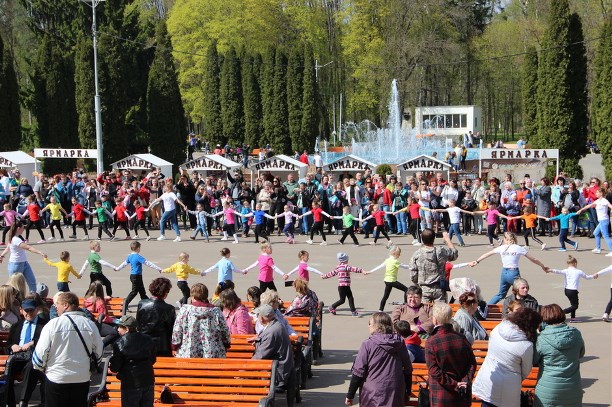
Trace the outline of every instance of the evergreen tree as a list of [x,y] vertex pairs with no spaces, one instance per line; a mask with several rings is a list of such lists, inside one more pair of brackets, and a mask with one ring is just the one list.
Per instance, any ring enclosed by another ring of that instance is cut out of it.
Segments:
[[213,143],[219,143],[223,134],[223,124],[221,118],[220,81],[220,59],[217,50],[217,41],[212,41],[208,49],[205,65],[203,84],[204,92],[203,110],[204,122],[204,133],[207,135],[206,139]]
[[221,89],[220,93],[221,105],[221,115],[223,126],[223,141],[234,147],[244,141],[244,120],[241,73],[240,62],[233,47],[225,54],[221,71]]
[[569,55],[570,59],[569,68],[569,79],[570,92],[569,96],[573,113],[573,119],[570,123],[570,134],[575,157],[580,158],[587,154],[587,149],[586,145],[588,136],[588,102],[587,89],[588,85],[587,76],[587,61],[586,48],[584,42],[582,23],[578,14],[572,13],[569,19]]
[[318,134],[320,112],[318,106],[320,106],[319,100],[318,87],[316,77],[314,56],[310,47],[306,46],[304,49],[304,75],[303,88],[302,109],[301,138],[299,145],[298,151],[305,149],[309,149],[314,143]]
[[291,141],[289,137],[287,102],[287,56],[278,48],[275,57],[273,85],[272,118],[272,137],[271,144],[276,154],[282,154],[290,152]]
[[155,56],[149,72],[149,78],[147,90],[147,107],[149,131],[150,152],[172,163],[177,164],[185,160],[185,134],[186,128],[185,115],[180,94],[177,76],[172,55],[172,45],[167,30],[165,21],[161,20],[158,24],[156,32],[156,46]]
[[523,123],[524,133],[527,140],[532,143],[536,141],[538,128],[537,117],[537,86],[538,64],[538,56],[535,47],[529,47],[523,63],[522,82],[522,96],[523,118]]
[[302,139],[301,135],[302,117],[302,100],[303,96],[302,87],[304,71],[304,58],[303,47],[292,47],[289,57],[287,71],[287,96],[288,122],[289,134],[291,142],[291,148],[294,150],[302,151],[301,144]]
[[259,142],[261,135],[262,124],[261,97],[258,79],[256,71],[260,66],[256,66],[255,58],[243,55],[242,72],[242,85],[244,101],[244,116],[245,134],[244,143],[253,146]]
[[594,65],[595,77],[593,87],[592,114],[592,126],[596,139],[597,143],[602,155],[602,163],[605,169],[605,179],[612,180],[612,95],[610,91],[612,88],[612,18],[608,17],[602,28],[600,43],[595,58]]
[[0,151],[8,151],[19,150],[21,139],[20,109],[19,100],[19,92],[16,74],[14,68],[12,54],[8,48],[4,46],[3,38],[0,35]]
[[80,36],[75,51],[75,60],[76,108],[78,116],[78,133],[81,147],[86,148],[96,148],[95,118],[94,101],[95,88],[93,64],[93,53],[91,40],[83,36]]
[[276,51],[275,48],[269,47],[263,58],[262,65],[260,71],[260,85],[262,101],[263,133],[258,147],[262,147],[269,143],[272,143],[274,135],[274,116],[273,112],[274,92],[274,78]]

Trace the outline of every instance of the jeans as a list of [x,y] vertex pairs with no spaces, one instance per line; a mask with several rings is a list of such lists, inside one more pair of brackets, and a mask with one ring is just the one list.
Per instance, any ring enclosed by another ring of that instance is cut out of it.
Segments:
[[[309,226],[311,225],[311,221],[312,217],[311,216],[307,216],[302,218],[302,233],[307,235],[310,229]],[[306,213],[310,210],[309,209],[305,207],[300,209],[301,213],[302,214]]]
[[457,238],[460,244],[460,245],[464,245],[464,242],[460,233],[459,223],[451,223],[450,226],[449,235],[449,239],[453,240],[452,239],[453,235],[457,235]]
[[180,232],[176,216],[176,209],[164,211],[161,217],[159,225],[160,227],[160,234],[163,236],[165,233],[165,222],[170,220],[171,225],[177,236],[180,236]]
[[197,237],[199,231],[202,235],[202,236],[208,240],[210,238],[206,229],[206,225],[197,225],[194,231],[193,238]]
[[[395,223],[392,218],[393,218],[393,215],[389,214],[385,214],[385,220],[388,226],[390,234],[391,233],[395,233]],[[385,212],[389,212],[390,210],[390,206],[388,205],[383,205],[381,209],[385,211]]]
[[502,268],[502,271],[500,279],[500,286],[499,291],[487,304],[496,304],[500,301],[505,298],[508,290],[512,285],[516,278],[520,277],[520,272],[518,268]]
[[612,251],[612,240],[610,237],[609,231],[610,219],[601,219],[597,225],[593,233],[595,237],[596,243],[596,249],[601,249],[601,238],[603,234],[605,240],[609,250]]
[[570,245],[575,246],[575,242],[569,239],[568,238],[568,229],[566,228],[561,228],[559,232],[559,239],[562,250],[566,248],[565,243],[569,243]]
[[57,288],[59,292],[68,292],[70,291],[68,282],[57,282]]
[[134,389],[121,389],[121,405],[124,407],[131,407],[154,406],[154,385],[150,385]]
[[407,226],[407,212],[400,212],[396,215],[397,221],[397,230],[398,234],[406,234],[408,233]]
[[598,224],[596,208],[589,208],[587,212],[588,218],[589,218],[588,227],[589,231],[593,231]]
[[59,383],[54,383],[47,378],[45,381],[46,407],[63,407],[67,406],[76,407],[85,407],[88,405],[87,400],[90,382],[74,383],[63,384]]
[[9,262],[8,266],[8,270],[9,276],[16,273],[22,273],[25,278],[30,292],[36,292],[36,278],[31,267],[27,261],[23,262]]

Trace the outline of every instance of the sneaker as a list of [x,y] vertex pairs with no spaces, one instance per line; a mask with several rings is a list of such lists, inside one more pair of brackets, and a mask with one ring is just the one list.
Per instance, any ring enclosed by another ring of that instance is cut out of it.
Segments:
[[579,246],[579,243],[577,242],[575,242],[574,247],[575,251],[577,251]]
[[541,245],[541,249],[542,251],[546,249],[546,243],[544,243]]
[[466,247],[465,243],[460,243],[459,246],[462,247]]
[[355,311],[350,314],[354,317],[359,317],[359,313],[356,311]]
[[228,239],[228,237],[224,237],[219,240],[223,241],[227,241]]
[[422,243],[421,243],[417,241],[418,242],[413,245],[417,247],[423,246],[422,245]]
[[86,236],[81,239],[81,240],[85,241],[90,239],[88,235],[86,235]]
[[147,236],[146,241],[150,241],[152,239],[151,236]]
[[352,244],[352,247],[358,247],[361,245],[357,244]]
[[63,242],[66,240],[64,238],[60,238],[59,241],[59,242]]
[[612,320],[609,316],[608,314],[603,314],[602,320],[605,322],[612,322]]
[[492,247],[493,247],[495,246],[491,243],[487,246]]
[[336,310],[330,306],[329,308],[328,306],[328,312],[334,315],[336,315]]
[[232,244],[238,244],[239,242],[234,240],[233,242],[232,240]]
[[393,244],[393,243],[390,239],[386,244],[386,248],[388,248],[392,246]]
[[411,243],[411,244],[415,246],[419,243],[418,240],[414,239],[413,239]]
[[612,252],[609,252],[609,253],[604,256],[608,257],[612,257]]
[[75,235],[69,235],[71,236],[67,236],[72,239],[76,239],[77,236]]
[[157,239],[158,241],[162,241],[165,240],[165,236],[164,235],[160,235]]
[[338,238],[337,242],[341,245],[345,244],[340,240]]
[[376,243],[375,242],[371,242],[368,244],[372,245],[376,245]]
[[175,242],[181,242],[182,240],[180,236],[178,236],[172,241]]
[[36,243],[38,244],[42,244],[46,242],[43,238],[42,240],[40,240]]
[[48,240],[46,241],[52,241],[56,238],[52,237],[50,237],[46,239]]
[[596,254],[600,254],[601,252],[601,250],[596,248],[591,251]]
[[312,245],[313,243],[314,242],[310,239],[309,239],[305,242],[308,244]]
[[140,239],[141,238],[137,235],[136,235],[132,238],[136,240]]
[[190,238],[191,240],[195,240],[196,238],[192,236]]
[[564,248],[561,248],[557,251],[561,252],[565,252],[568,251]]
[[325,246],[328,244],[326,243],[328,242],[324,241],[320,243],[320,246]]

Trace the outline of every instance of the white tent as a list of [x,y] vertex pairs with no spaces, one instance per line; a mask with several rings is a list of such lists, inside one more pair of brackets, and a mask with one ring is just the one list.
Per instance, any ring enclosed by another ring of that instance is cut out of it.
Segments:
[[335,161],[330,163],[323,166],[325,172],[337,172],[353,174],[359,172],[363,172],[369,168],[374,174],[376,170],[376,164],[372,163],[354,155],[347,155]]
[[448,180],[451,165],[428,155],[419,155],[397,165],[397,177],[403,182],[405,181],[404,177],[409,173],[420,172],[424,173],[446,171],[446,177]]
[[19,169],[22,178],[27,178],[31,185],[35,185],[35,177],[33,174],[37,169],[38,161],[33,157],[22,151],[12,151],[10,152],[0,152],[0,168],[15,169]]
[[279,154],[261,161],[253,166],[251,168],[257,171],[258,177],[261,172],[269,172],[274,176],[287,175],[286,172],[294,172],[298,179],[304,178],[308,171],[308,165],[294,159],[285,155]]
[[208,155],[205,155],[185,163],[180,166],[180,170],[183,171],[193,172],[195,171],[207,173],[209,171],[227,171],[236,168],[240,168],[243,164],[235,162],[217,154],[212,154]]
[[160,168],[161,172],[167,177],[172,178],[172,168],[173,164],[154,155],[147,153],[141,154],[134,154],[112,164],[113,170],[151,170],[154,168]]

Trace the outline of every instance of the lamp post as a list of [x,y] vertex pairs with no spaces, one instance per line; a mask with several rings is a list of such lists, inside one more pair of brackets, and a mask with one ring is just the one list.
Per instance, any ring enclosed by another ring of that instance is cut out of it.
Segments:
[[102,128],[101,102],[99,91],[97,55],[97,36],[96,13],[96,6],[106,0],[79,0],[92,8],[92,30],[93,42],[94,64],[94,70],[95,92],[94,100],[95,120],[96,139],[97,159],[97,174],[104,172],[103,153]]

